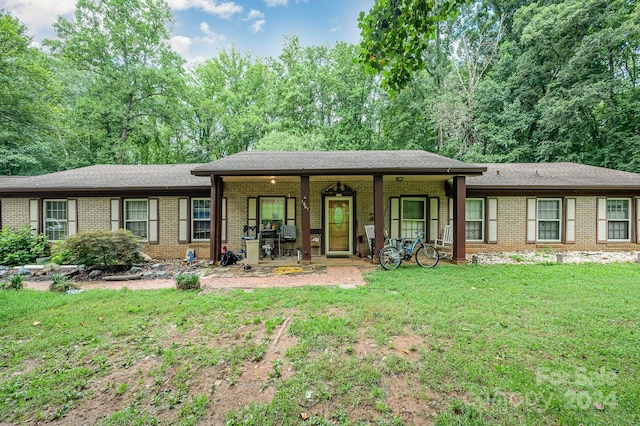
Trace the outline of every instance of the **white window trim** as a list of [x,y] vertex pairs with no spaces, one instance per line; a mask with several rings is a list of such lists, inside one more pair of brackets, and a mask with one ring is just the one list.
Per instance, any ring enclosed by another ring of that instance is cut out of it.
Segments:
[[133,202],[144,201],[146,204],[147,209],[146,228],[146,237],[137,236],[140,240],[147,241],[149,240],[150,229],[149,228],[149,199],[145,198],[134,198],[130,199],[123,199],[123,228],[127,230],[127,222],[142,222],[137,220],[135,221],[131,220],[127,220],[127,206],[129,202]]
[[[555,243],[562,242],[563,228],[563,198],[536,198],[536,241],[543,242],[553,242]],[[559,215],[558,219],[540,219],[539,209],[539,205],[540,201],[558,201],[559,203],[558,211]],[[558,222],[559,225],[558,230],[558,239],[539,239],[540,225],[539,227],[540,222],[553,222]]]
[[[471,242],[484,242],[485,238],[485,222],[486,216],[485,198],[467,198],[465,201],[465,205],[467,201],[480,201],[482,210],[480,219],[473,219],[465,218],[465,222],[481,222],[481,239],[466,239],[466,241]],[[466,235],[466,228],[465,233]]]
[[[632,228],[631,224],[632,212],[632,206],[630,198],[606,198],[607,218],[607,226],[606,224],[607,241],[614,242],[631,242],[631,232]],[[622,219],[609,219],[608,209],[609,201],[627,201],[628,210],[629,216],[626,220]],[[609,222],[621,222],[625,221],[629,224],[627,228],[628,233],[627,238],[623,239],[609,239]]]
[[195,222],[205,222],[205,219],[196,219],[194,216],[195,209],[194,206],[194,202],[199,201],[209,201],[209,219],[208,219],[210,226],[210,234],[211,232],[211,201],[210,197],[203,197],[199,198],[191,198],[191,207],[190,211],[191,221],[191,241],[196,242],[205,242],[210,241],[210,238],[202,239],[204,238],[195,238]]
[[54,219],[59,222],[64,222],[66,225],[66,232],[63,239],[68,238],[69,232],[69,204],[67,199],[43,199],[43,206],[42,210],[44,230],[45,235],[47,235],[47,241],[51,242],[56,241],[61,241],[57,240],[49,239],[46,228],[47,228],[47,202],[64,202],[66,207],[67,219],[62,220]]
[[[403,230],[405,222],[410,222],[415,223],[422,222],[423,225],[421,231],[425,233],[427,228],[428,218],[428,197],[412,196],[407,196],[405,197],[400,197],[399,208],[400,206],[400,237],[407,239],[415,239],[417,235],[402,235]],[[421,201],[423,204],[423,220],[408,219],[404,219],[404,201]]]

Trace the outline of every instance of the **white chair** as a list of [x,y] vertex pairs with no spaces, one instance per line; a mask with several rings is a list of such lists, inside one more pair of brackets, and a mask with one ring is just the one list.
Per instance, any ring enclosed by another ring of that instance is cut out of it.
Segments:
[[366,236],[370,251],[369,252],[369,257],[373,263],[374,260],[373,258],[375,239],[375,226],[373,225],[365,225],[365,230]]
[[447,224],[444,228],[443,236],[441,239],[435,238],[433,243],[434,247],[439,251],[440,257],[451,256],[452,258],[453,250],[453,230],[452,225]]

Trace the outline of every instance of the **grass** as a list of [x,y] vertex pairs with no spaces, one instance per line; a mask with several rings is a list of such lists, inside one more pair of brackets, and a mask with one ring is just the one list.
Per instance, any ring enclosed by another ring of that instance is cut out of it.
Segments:
[[[640,352],[640,267],[634,264],[514,265],[439,267],[429,270],[409,266],[393,271],[375,271],[367,277],[369,285],[353,290],[319,287],[222,292],[203,294],[172,289],[151,291],[87,291],[74,295],[32,291],[0,291],[0,423],[45,422],[86,410],[97,395],[113,409],[95,421],[104,425],[133,424],[299,424],[304,414],[307,424],[442,424],[496,425],[501,424],[640,424]],[[244,397],[254,387],[258,393],[270,389],[273,396],[259,403]],[[287,346],[273,352],[277,331],[287,325]],[[246,379],[263,364],[264,374],[259,383],[248,384]],[[237,399],[220,414],[221,405],[230,395]]]

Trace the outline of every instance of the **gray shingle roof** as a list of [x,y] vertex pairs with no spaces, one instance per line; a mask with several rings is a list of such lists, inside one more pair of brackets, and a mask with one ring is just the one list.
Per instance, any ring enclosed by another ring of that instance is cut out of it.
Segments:
[[192,173],[196,175],[246,176],[265,175],[299,175],[303,174],[314,175],[334,174],[349,175],[369,175],[374,173],[403,174],[478,174],[484,171],[484,166],[470,164],[424,151],[414,150],[404,151],[312,151],[294,152],[272,151],[251,151],[238,153],[195,168]]
[[493,163],[477,164],[488,168],[484,175],[467,178],[467,186],[476,189],[484,188],[505,189],[510,188],[514,189],[521,188],[552,188],[575,189],[604,188],[613,188],[640,189],[640,174],[633,173],[598,167],[565,162],[558,163]]
[[112,191],[122,189],[168,189],[200,187],[207,189],[210,185],[210,179],[191,175],[189,171],[200,164],[180,164],[178,165],[96,165],[38,176],[20,178],[19,180],[0,179],[0,188],[1,192],[7,192],[11,189],[24,192],[43,191],[78,190]]

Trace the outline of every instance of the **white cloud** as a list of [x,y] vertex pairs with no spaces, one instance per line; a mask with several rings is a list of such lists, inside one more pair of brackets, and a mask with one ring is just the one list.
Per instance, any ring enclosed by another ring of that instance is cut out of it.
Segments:
[[285,6],[288,4],[288,0],[264,0],[264,2],[268,7]]
[[250,27],[253,32],[256,33],[261,31],[266,23],[266,20],[262,19],[261,20],[255,21]]
[[170,39],[172,51],[173,50],[180,55],[185,58],[189,55],[189,49],[193,41],[189,37],[183,36],[175,36]]
[[219,3],[215,0],[168,0],[168,3],[172,10],[198,9],[215,16],[225,19],[229,19],[238,13],[242,12],[243,7],[233,2],[227,2]]
[[1,0],[0,6],[11,14],[16,17],[34,33],[44,29],[49,29],[56,21],[59,15],[63,15],[70,17],[75,9],[76,0],[58,0],[54,1],[48,0]]
[[246,19],[244,20],[250,21],[264,18],[265,15],[261,11],[253,9],[251,9]]
[[226,37],[223,35],[215,32],[211,30],[207,22],[202,22],[199,27],[201,32],[205,34],[205,37],[201,37],[195,38],[199,41],[209,44],[217,44],[226,40]]
[[333,33],[339,32],[341,29],[341,27],[332,27],[331,29],[330,27],[330,32]]

